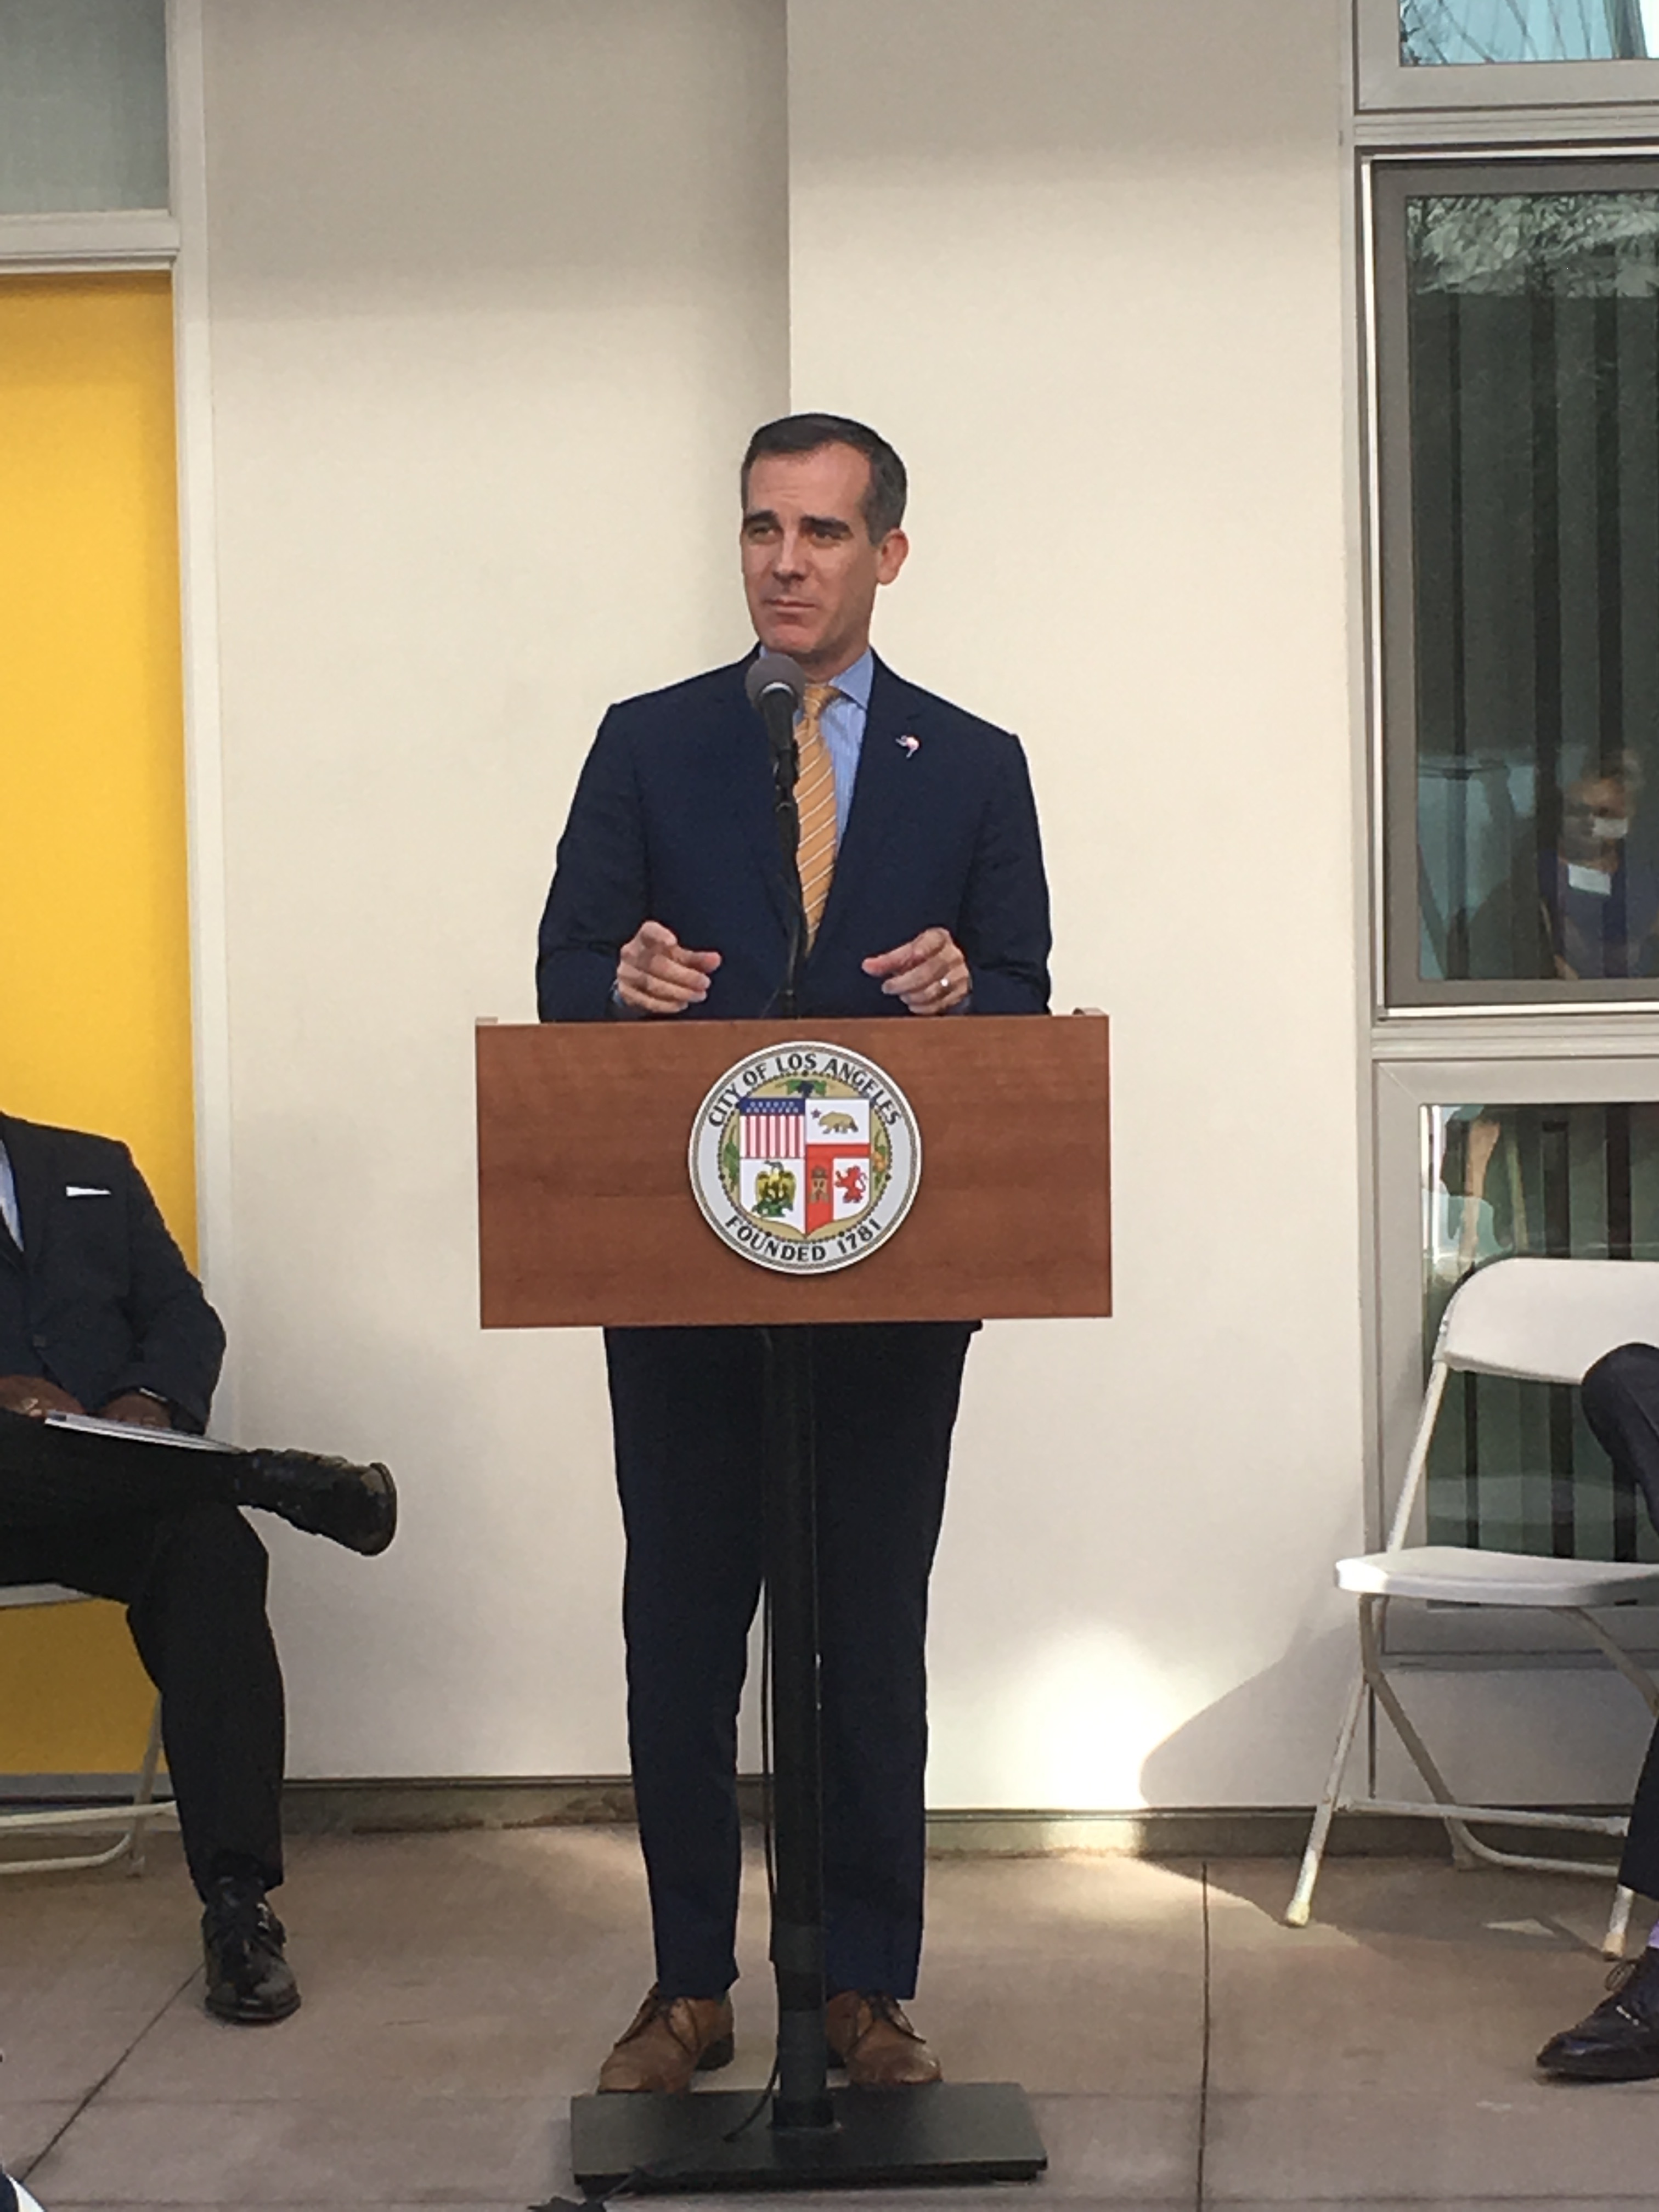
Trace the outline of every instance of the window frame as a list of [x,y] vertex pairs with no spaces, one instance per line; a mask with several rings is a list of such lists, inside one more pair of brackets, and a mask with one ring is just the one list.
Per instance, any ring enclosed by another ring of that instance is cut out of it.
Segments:
[[[127,245],[127,266],[137,265],[131,255],[147,244],[159,254],[177,251],[177,225],[169,223],[177,196],[174,172],[178,154],[176,88],[179,71],[179,11],[175,0],[151,0],[161,35],[161,94],[163,105],[159,145],[151,139],[146,150],[159,155],[167,173],[162,201],[35,210],[9,210],[0,215],[0,235],[9,264],[16,261],[19,240],[27,243],[33,234],[44,240],[43,254],[59,254],[57,239],[60,234],[70,241],[63,251],[70,258],[93,259],[100,252],[121,252],[129,234],[137,246]],[[149,265],[166,265],[159,258]]]
[[[1598,184],[1624,167],[1659,161],[1659,62],[1405,68],[1399,60],[1399,0],[1353,0],[1348,125],[1354,158],[1349,252],[1355,307],[1350,484],[1355,517],[1353,583],[1356,744],[1362,749],[1370,960],[1358,984],[1365,1152],[1366,1437],[1363,1492],[1367,1547],[1379,1547],[1397,1499],[1427,1380],[1421,1230],[1424,1108],[1484,1097],[1494,1103],[1603,1103],[1659,1098],[1659,1006],[1654,1000],[1545,999],[1535,984],[1506,996],[1393,1002],[1389,990],[1388,804],[1385,702],[1398,700],[1399,669],[1386,663],[1383,592],[1401,586],[1383,568],[1376,199],[1401,169],[1449,179],[1474,170],[1510,170],[1521,189],[1539,189],[1539,165],[1592,164]],[[1385,1634],[1390,1652],[1427,1668],[1581,1668],[1601,1664],[1562,1624],[1538,1613],[1474,1613],[1456,1607],[1393,1607]],[[1621,1609],[1620,1632],[1633,1650],[1659,1658],[1659,1607]],[[1407,690],[1412,834],[1416,837],[1414,690]],[[1407,957],[1417,964],[1414,861]]]
[[1431,112],[1451,110],[1612,106],[1659,100],[1659,59],[1540,63],[1407,65],[1400,59],[1401,16],[1399,0],[1354,0],[1355,100],[1359,112]]
[[1433,981],[1419,975],[1419,877],[1415,606],[1405,209],[1408,200],[1440,191],[1497,197],[1541,191],[1659,191],[1659,147],[1627,145],[1597,152],[1583,146],[1551,145],[1521,150],[1373,151],[1364,164],[1365,321],[1370,343],[1367,384],[1370,556],[1375,583],[1370,606],[1372,680],[1375,687],[1373,785],[1376,807],[1375,990],[1381,1017],[1540,1012],[1572,1018],[1615,1008],[1659,1012],[1659,976],[1565,982],[1546,977]]
[[[1378,1058],[1374,1065],[1373,1097],[1376,1191],[1378,1468],[1367,1489],[1367,1543],[1379,1548],[1397,1502],[1426,1386],[1429,1358],[1425,1346],[1422,1242],[1423,1115],[1430,1107],[1474,1103],[1554,1106],[1659,1103],[1659,1058],[1633,1040],[1620,1050],[1571,1060],[1550,1056],[1547,1042],[1539,1036],[1526,1056],[1486,1057],[1478,1044],[1452,1058]],[[1579,1657],[1583,1641],[1576,1626],[1538,1612],[1470,1613],[1459,1607],[1396,1607],[1389,1624],[1389,1648],[1406,1655]],[[1620,1640],[1651,1658],[1659,1656],[1659,1605],[1620,1607]],[[1408,1541],[1425,1541],[1426,1485]]]

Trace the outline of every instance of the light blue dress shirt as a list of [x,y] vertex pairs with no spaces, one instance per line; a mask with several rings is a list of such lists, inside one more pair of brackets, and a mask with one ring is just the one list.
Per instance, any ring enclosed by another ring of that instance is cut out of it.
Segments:
[[836,782],[837,844],[845,837],[862,746],[873,675],[873,652],[867,647],[860,658],[833,681],[836,696],[826,707],[820,724],[830,757]]
[[15,1243],[21,1249],[21,1218],[13,1170],[3,1142],[0,1142],[0,1216]]

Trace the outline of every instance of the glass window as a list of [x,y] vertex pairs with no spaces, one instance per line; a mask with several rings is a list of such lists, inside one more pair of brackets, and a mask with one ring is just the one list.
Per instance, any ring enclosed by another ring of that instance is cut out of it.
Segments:
[[[1482,1261],[1509,1254],[1659,1260],[1659,1103],[1451,1105],[1428,1109],[1423,1117],[1425,1352],[1456,1283]],[[1636,1492],[1614,1482],[1610,1464],[1586,1425],[1572,1388],[1466,1375],[1453,1376],[1436,1431],[1426,1484],[1429,1540],[1529,1553],[1601,1559],[1659,1559],[1659,1545]]]
[[1659,55],[1659,0],[1400,0],[1400,58],[1407,65],[1579,62],[1647,58]]
[[1659,169],[1612,190],[1581,165],[1551,186],[1533,168],[1522,191],[1471,186],[1458,171],[1392,177],[1379,195],[1379,320],[1383,499],[1384,742],[1389,762],[1388,993],[1396,1002],[1659,997]]
[[0,0],[0,214],[57,214],[127,210],[165,210],[169,203],[165,0]]

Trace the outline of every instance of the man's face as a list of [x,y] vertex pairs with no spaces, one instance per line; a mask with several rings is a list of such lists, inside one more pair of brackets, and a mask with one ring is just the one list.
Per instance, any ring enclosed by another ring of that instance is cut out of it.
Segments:
[[1587,861],[1607,858],[1610,849],[1627,834],[1634,806],[1633,793],[1620,778],[1611,775],[1585,776],[1569,785],[1565,792],[1560,848],[1565,859]]
[[896,576],[908,550],[902,531],[892,530],[878,545],[870,540],[862,507],[870,474],[868,459],[851,447],[833,443],[803,454],[762,456],[751,467],[740,541],[744,586],[751,620],[763,647],[792,655],[811,677],[828,681],[857,659],[866,647],[876,590]]

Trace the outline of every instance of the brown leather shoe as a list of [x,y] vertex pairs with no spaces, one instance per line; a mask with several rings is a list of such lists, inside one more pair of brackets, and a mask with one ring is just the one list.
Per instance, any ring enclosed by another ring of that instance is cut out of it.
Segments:
[[882,1993],[844,1991],[830,1997],[825,2008],[825,2035],[833,2063],[845,2066],[850,2087],[884,2088],[920,2086],[941,2081],[943,2069],[894,1999]]
[[683,2094],[689,2091],[695,2072],[714,2070],[729,2063],[734,2056],[733,2014],[729,1998],[711,1999],[683,1997],[665,2000],[653,1985],[629,2028],[613,2048],[599,2071],[599,2092]]

